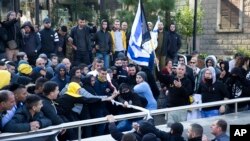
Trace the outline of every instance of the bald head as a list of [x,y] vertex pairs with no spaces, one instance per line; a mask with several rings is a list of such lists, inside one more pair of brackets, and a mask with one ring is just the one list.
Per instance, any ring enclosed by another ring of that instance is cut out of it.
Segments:
[[42,58],[37,58],[36,63],[36,67],[46,68],[45,67],[45,60]]
[[65,58],[60,62],[66,66],[67,72],[69,72],[70,71],[71,63],[69,59],[67,58]]

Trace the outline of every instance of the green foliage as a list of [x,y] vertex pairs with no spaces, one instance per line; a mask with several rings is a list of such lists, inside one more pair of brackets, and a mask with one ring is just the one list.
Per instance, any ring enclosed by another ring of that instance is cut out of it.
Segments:
[[119,18],[117,18],[121,21],[125,21],[132,24],[134,19],[135,15],[133,15],[133,13],[129,11],[125,10],[121,10],[123,11],[118,11],[117,13]]
[[203,59],[203,60],[209,55],[205,53],[200,53],[198,57],[199,59]]
[[[174,9],[175,4],[175,0],[141,0],[144,7],[144,10],[147,20],[153,22],[157,21],[158,16],[162,17],[161,18],[161,21],[167,21],[171,19],[166,19],[167,16],[170,11]],[[136,0],[116,0],[122,4],[126,4],[125,5],[126,8],[121,11],[118,12],[118,16],[117,18],[119,19],[128,21],[129,23],[133,23],[134,18],[137,8],[138,2],[140,1]],[[132,11],[127,11],[129,10],[128,6],[130,6],[134,7]]]
[[[190,8],[189,4],[187,3],[184,7],[180,8],[176,13],[176,19],[178,30],[179,31],[181,35],[183,35],[187,37],[191,37],[193,32],[193,24],[194,10]],[[201,21],[203,14],[203,10],[201,8],[200,4],[198,4],[197,9],[197,34],[201,34],[202,32],[202,26]]]
[[236,49],[236,53],[239,53],[243,55],[243,56],[250,57],[250,50],[247,50],[249,49],[242,47],[240,47]]

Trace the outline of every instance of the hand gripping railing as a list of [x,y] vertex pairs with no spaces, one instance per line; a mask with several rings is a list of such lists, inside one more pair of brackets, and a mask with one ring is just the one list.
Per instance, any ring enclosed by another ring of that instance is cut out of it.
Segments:
[[[239,102],[243,102],[250,101],[250,98],[240,98],[236,99],[230,100],[225,100],[213,102],[206,103],[194,105],[181,106],[177,107],[169,108],[154,110],[150,111],[150,114],[148,110],[144,109],[142,110],[146,110],[144,112],[130,113],[132,114],[116,115],[114,118],[118,121],[127,119],[131,119],[148,116],[148,114],[154,115],[158,115],[167,113],[168,112],[186,109],[195,109],[207,107],[211,107],[221,105],[230,104],[234,103],[235,105],[235,113],[237,113],[237,105]],[[0,134],[0,140],[8,140],[23,136],[32,135],[39,133],[49,132],[49,131],[66,129],[79,127],[78,128],[78,132],[80,133],[81,131],[81,127],[83,126],[87,126],[99,124],[106,123],[108,122],[106,117],[101,117],[103,118],[98,118],[86,120],[71,122],[53,126],[42,129],[35,131],[27,132],[23,133],[5,134]],[[131,105],[132,107],[133,108],[139,108],[137,109],[138,111],[141,107]],[[78,134],[78,140],[80,141],[81,139],[81,134]],[[113,101],[116,104],[120,105],[121,103]],[[130,105],[128,106],[129,108],[130,106]]]

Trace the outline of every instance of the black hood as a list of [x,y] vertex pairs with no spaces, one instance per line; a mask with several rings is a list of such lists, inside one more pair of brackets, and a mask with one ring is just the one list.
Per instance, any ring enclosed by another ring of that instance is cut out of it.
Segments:
[[150,133],[151,133],[155,134],[157,130],[155,126],[150,123],[146,121],[142,121],[140,122],[139,123],[140,127],[139,128],[140,133],[143,135]]
[[220,64],[220,68],[223,63],[225,67],[224,68],[226,72],[229,72],[229,62],[227,61],[224,61],[220,62],[219,66]]
[[30,21],[25,21],[27,22],[23,22],[25,23],[20,27],[23,28],[26,26],[28,26],[32,29],[30,30],[34,32],[35,31],[33,26]]

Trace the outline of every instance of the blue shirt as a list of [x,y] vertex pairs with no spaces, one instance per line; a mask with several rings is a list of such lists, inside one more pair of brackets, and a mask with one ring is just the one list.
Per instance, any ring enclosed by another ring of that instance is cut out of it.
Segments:
[[146,98],[148,103],[146,107],[146,109],[150,110],[154,110],[157,109],[157,103],[154,97],[153,96],[152,92],[148,83],[144,81],[145,82],[142,82],[138,84],[134,87],[134,92],[138,94],[140,96]]

